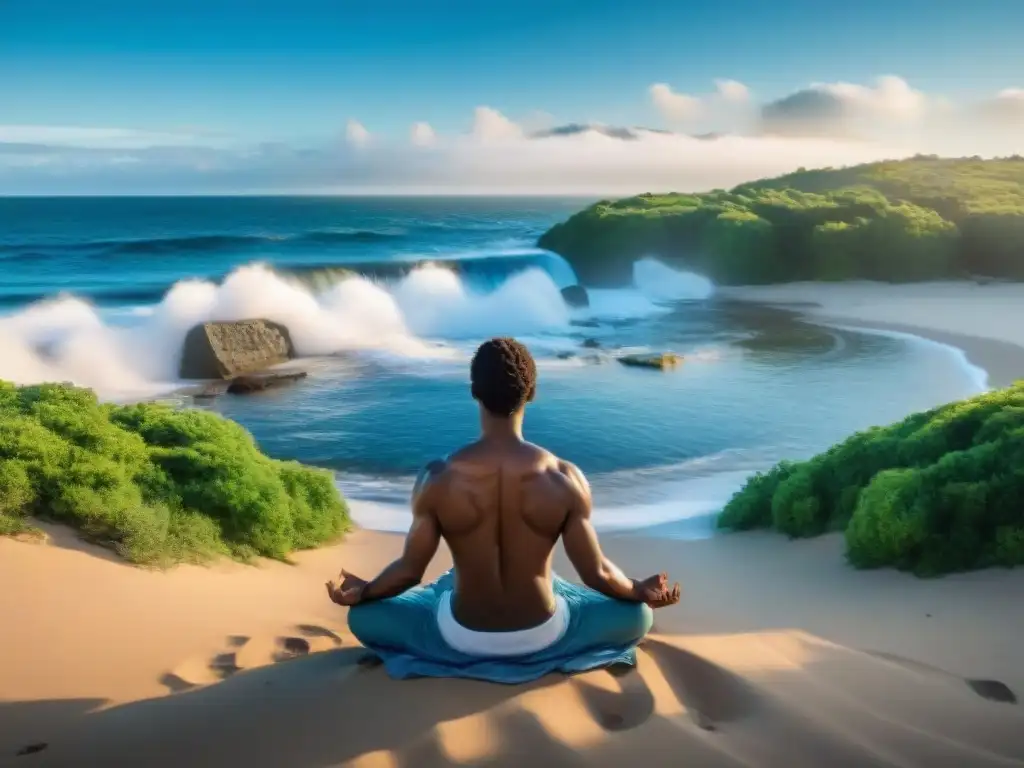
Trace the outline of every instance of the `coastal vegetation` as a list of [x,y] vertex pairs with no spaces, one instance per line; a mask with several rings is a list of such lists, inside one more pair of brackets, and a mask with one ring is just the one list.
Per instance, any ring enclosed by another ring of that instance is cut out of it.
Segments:
[[646,194],[616,201],[600,201],[552,228],[539,239],[539,246],[559,253],[570,262],[584,284],[617,284],[631,280],[633,262],[645,256],[656,256],[670,263],[700,272],[722,284],[763,284],[795,281],[864,279],[899,282],[979,276],[1024,280],[1024,158],[983,159],[941,159],[930,155],[905,160],[881,162],[838,169],[800,170],[792,174],[698,194]]
[[863,431],[806,462],[782,462],[769,471],[755,475],[729,502],[719,519],[719,527],[729,529],[773,528],[792,537],[811,537],[831,531],[845,531],[847,558],[853,566],[867,568],[889,566],[926,576],[986,567],[1024,565],[1024,381],[1010,388],[981,395],[913,415],[896,424]]
[[270,458],[261,453],[252,437],[240,425],[211,413],[150,403],[121,406],[100,403],[92,391],[59,384],[19,387],[0,381],[0,533],[13,534],[32,530],[33,517],[71,525],[89,540],[113,549],[127,560],[138,564],[167,565],[179,562],[201,562],[224,555],[244,560],[259,556],[285,560],[292,551],[312,547],[337,539],[348,528],[348,511],[328,472]]

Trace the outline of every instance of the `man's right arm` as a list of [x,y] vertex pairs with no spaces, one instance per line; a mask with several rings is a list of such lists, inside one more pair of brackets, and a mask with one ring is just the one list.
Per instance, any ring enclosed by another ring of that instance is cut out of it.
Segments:
[[562,462],[560,468],[570,481],[572,490],[572,498],[568,516],[563,528],[562,537],[566,553],[585,585],[609,597],[634,602],[642,602],[636,581],[627,577],[602,551],[596,533],[591,522],[592,501],[589,485],[583,473],[574,465],[568,462]]

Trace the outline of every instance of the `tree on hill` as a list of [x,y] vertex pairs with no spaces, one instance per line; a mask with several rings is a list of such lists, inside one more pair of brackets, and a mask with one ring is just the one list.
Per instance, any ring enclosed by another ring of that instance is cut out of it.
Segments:
[[549,230],[539,239],[539,245],[562,254],[573,266],[582,281],[597,284],[628,282],[635,259],[654,255],[727,284],[766,283],[800,280],[870,279],[893,282],[959,278],[968,275],[1024,279],[1024,163],[1015,157],[997,160],[957,159],[918,156],[908,160],[883,162],[838,169],[800,170],[791,174],[700,194],[647,194],[612,202],[599,202]]

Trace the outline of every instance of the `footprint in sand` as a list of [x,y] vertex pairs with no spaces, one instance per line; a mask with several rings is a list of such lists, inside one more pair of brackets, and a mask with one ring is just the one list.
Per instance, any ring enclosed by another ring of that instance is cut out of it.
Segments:
[[1018,700],[1014,691],[1001,681],[989,679],[962,678],[940,668],[890,653],[877,651],[866,651],[870,655],[897,664],[905,668],[939,677],[963,682],[980,697],[997,703],[1017,704]]
[[597,723],[607,731],[621,731],[634,728],[648,721],[657,709],[657,697],[652,686],[667,685],[667,694],[676,700],[697,727],[705,731],[716,731],[718,726],[744,717],[757,706],[756,696],[741,679],[721,668],[689,652],[657,640],[648,640],[638,650],[638,666],[616,665],[598,673],[588,673],[574,678],[574,683],[585,705]]
[[295,634],[272,637],[256,637],[233,635],[226,639],[224,649],[213,654],[186,660],[160,678],[160,682],[173,693],[180,692],[221,681],[243,670],[252,669],[301,657],[317,652],[335,649],[343,644],[342,638],[330,629],[316,625],[300,624],[295,627]]
[[996,680],[972,679],[967,679],[966,681],[970,688],[976,693],[983,698],[1002,703],[1017,704],[1017,698],[1013,691],[1005,684]]
[[654,712],[654,698],[649,688],[638,670],[629,664],[616,664],[597,672],[586,674],[573,679],[574,684],[590,714],[601,727],[609,731],[622,731],[634,728],[647,721]]

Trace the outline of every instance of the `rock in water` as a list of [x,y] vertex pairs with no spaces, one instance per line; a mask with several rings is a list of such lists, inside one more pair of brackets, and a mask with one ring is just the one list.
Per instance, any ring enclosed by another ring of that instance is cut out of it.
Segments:
[[682,357],[675,353],[661,353],[629,354],[618,358],[619,362],[627,366],[653,368],[663,370],[675,368],[682,362]]
[[193,327],[186,336],[181,359],[180,376],[184,379],[233,379],[241,375],[259,371],[295,358],[295,350],[286,326],[260,319],[228,322],[206,323]]
[[227,392],[234,394],[250,394],[297,381],[307,377],[307,373],[303,371],[285,371],[276,373],[242,376],[235,379],[228,385]]
[[219,380],[193,386],[180,391],[182,394],[189,395],[194,399],[203,401],[213,399],[226,393],[230,385],[230,381]]
[[585,288],[580,285],[573,285],[562,289],[561,294],[565,302],[571,307],[588,307],[590,303],[588,294]]

